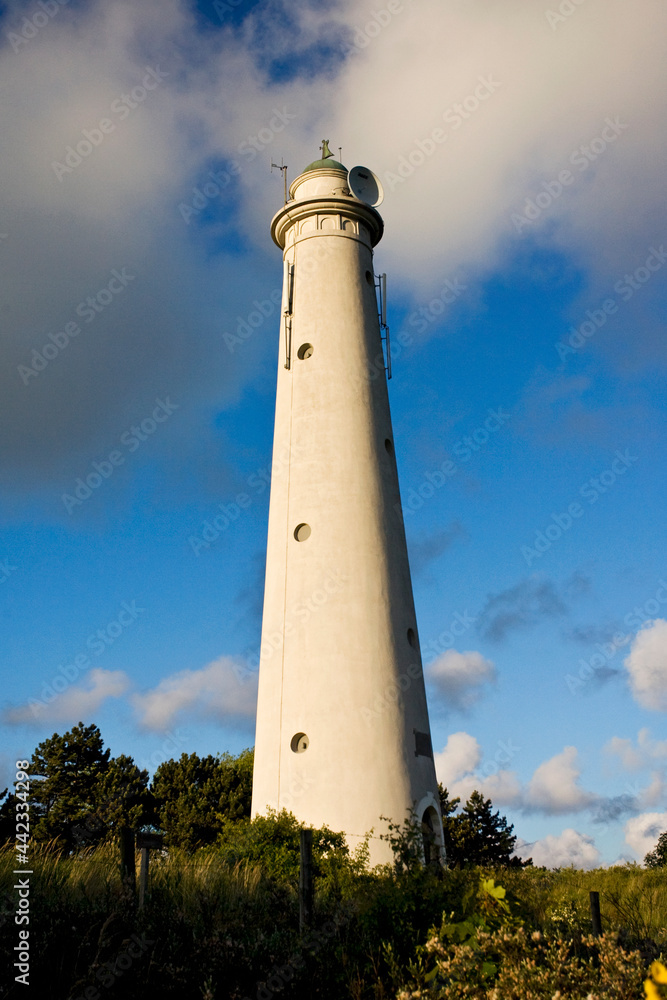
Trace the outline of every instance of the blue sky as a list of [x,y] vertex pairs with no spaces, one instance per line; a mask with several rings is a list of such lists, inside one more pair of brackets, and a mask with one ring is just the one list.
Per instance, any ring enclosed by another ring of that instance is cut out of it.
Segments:
[[281,259],[269,236],[269,220],[282,203],[282,177],[269,163],[286,161],[290,181],[312,160],[324,135],[347,165],[368,164],[384,183],[385,236],[376,250],[376,272],[386,272],[394,358],[390,397],[438,774],[456,795],[480,787],[515,825],[524,853],[542,863],[591,865],[644,856],[667,826],[667,571],[664,510],[667,227],[663,190],[665,86],[660,50],[667,14],[660,0],[589,0],[579,4],[400,1],[363,8],[346,1],[288,5],[270,0],[191,4],[181,1],[54,3],[4,3],[0,17],[0,79],[5,92],[0,230],[3,366],[0,375],[0,650],[3,668],[1,779],[44,738],[82,721],[97,723],[113,754],[128,753],[149,770],[180,752],[212,753],[252,746],[271,457]]

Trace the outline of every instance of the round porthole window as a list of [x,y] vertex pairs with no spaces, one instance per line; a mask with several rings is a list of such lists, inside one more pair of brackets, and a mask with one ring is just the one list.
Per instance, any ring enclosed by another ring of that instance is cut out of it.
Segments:
[[386,438],[384,444],[385,444],[385,448],[388,454],[392,454],[393,450],[393,445],[390,439]]
[[304,733],[300,732],[295,734],[292,738],[290,746],[292,751],[296,753],[303,753],[308,749],[309,743],[308,736]]
[[416,635],[415,631],[410,627],[407,631],[407,636],[409,644],[414,648],[416,648],[417,642]]
[[295,528],[294,532],[294,536],[297,541],[302,542],[306,540],[310,537],[311,533],[311,529],[309,525],[305,523],[301,523]]
[[314,349],[312,345],[308,343],[304,343],[298,348],[297,355],[298,359],[303,360],[307,359],[311,357]]
[[372,273],[368,270],[366,270],[365,275],[366,280],[369,285],[373,285],[374,284],[373,277]]

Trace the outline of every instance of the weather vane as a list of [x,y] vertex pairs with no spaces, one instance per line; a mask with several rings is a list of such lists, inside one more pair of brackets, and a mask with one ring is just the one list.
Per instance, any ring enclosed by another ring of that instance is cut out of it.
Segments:
[[281,157],[281,165],[271,162],[271,173],[274,167],[279,170],[283,173],[284,185],[284,203],[287,204],[287,173],[288,165],[284,165],[284,157]]

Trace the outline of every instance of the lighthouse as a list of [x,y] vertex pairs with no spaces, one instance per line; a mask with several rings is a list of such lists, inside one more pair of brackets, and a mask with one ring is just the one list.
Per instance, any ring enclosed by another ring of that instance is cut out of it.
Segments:
[[421,825],[427,861],[444,853],[440,808],[401,503],[385,368],[390,362],[389,345],[382,340],[384,318],[379,311],[372,251],[383,235],[383,221],[376,207],[382,199],[380,181],[366,168],[347,169],[333,158],[325,139],[321,155],[294,180],[271,224],[272,239],[283,252],[283,287],[257,715],[252,804],[252,817],[286,807],[305,825],[343,831],[352,849],[369,833],[370,864],[392,861],[386,821],[402,824],[412,811]]

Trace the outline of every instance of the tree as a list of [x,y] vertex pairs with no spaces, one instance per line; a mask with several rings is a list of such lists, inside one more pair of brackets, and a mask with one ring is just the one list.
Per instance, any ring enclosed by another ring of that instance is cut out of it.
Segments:
[[[31,802],[30,817],[31,837],[38,842],[52,842],[60,849],[68,852],[83,846],[92,846],[113,836],[119,825],[139,825],[150,821],[152,815],[150,797],[147,790],[148,772],[138,770],[131,757],[110,758],[110,749],[105,749],[99,728],[94,725],[85,726],[81,722],[63,735],[55,733],[37,746],[30,761]],[[8,795],[0,809],[0,831],[3,839],[11,839],[10,820],[15,808],[16,796]]]
[[123,754],[116,758],[110,758],[107,767],[100,776],[94,809],[88,812],[83,822],[74,826],[72,833],[78,846],[91,845],[113,837],[120,827],[125,826],[136,829],[158,823],[154,797],[148,788],[148,772],[138,768],[131,757]]
[[155,773],[151,788],[156,801],[158,824],[165,833],[165,843],[190,850],[215,842],[226,821],[237,820],[250,815],[254,751],[247,748],[236,757],[226,753],[216,756],[211,755],[201,758],[196,754],[182,754],[178,761],[172,760],[162,763]]
[[15,795],[9,793],[9,789],[6,787],[0,795],[0,799],[2,803],[0,806],[0,846],[16,839],[16,804],[17,800]]
[[[298,884],[300,867],[300,834],[303,824],[290,812],[284,809],[280,813],[267,808],[267,815],[258,815],[252,820],[247,817],[225,822],[217,840],[219,855],[233,866],[246,861],[250,866],[260,866],[265,874],[280,881],[291,881],[293,885]],[[313,829],[313,861],[314,873],[319,876],[326,874],[335,882],[334,872],[340,876],[342,867],[350,871],[355,870],[355,860],[350,857],[344,834],[330,830],[327,826]]]
[[667,830],[660,835],[656,846],[652,852],[647,853],[644,859],[644,864],[649,868],[658,868],[667,866]]
[[100,731],[96,725],[85,726],[81,722],[62,736],[56,733],[50,738],[40,743],[32,755],[30,767],[31,789],[31,833],[36,841],[55,841],[58,847],[71,850],[75,843],[73,827],[84,822],[87,815],[95,809],[100,778],[109,766],[110,749],[104,750]]
[[460,803],[460,798],[450,800],[448,790],[439,784],[440,801],[448,864],[450,868],[477,865],[523,867],[533,863],[531,859],[525,862],[512,855],[517,838],[513,833],[513,825],[498,813],[492,813],[492,802],[477,791],[473,791],[461,812],[455,813]]

